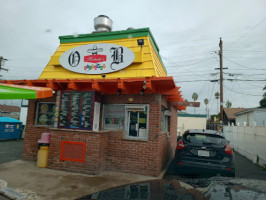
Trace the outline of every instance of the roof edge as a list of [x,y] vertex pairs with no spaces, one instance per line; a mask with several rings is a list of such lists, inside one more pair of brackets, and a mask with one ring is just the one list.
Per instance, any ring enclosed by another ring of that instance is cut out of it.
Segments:
[[[141,34],[145,34],[141,36],[148,36],[150,32],[150,29],[148,28],[143,28],[139,29],[135,29],[125,30],[106,32],[93,33],[85,34],[71,35],[59,36],[60,42],[61,43],[71,43],[75,42],[94,41],[104,40],[113,39],[121,39],[128,38],[128,35],[124,35],[127,34],[132,34],[131,37],[142,37],[137,34],[143,33]],[[113,38],[116,37],[118,38]]]
[[266,112],[266,108],[251,108],[249,109],[248,109],[238,112],[234,114],[235,116],[250,112],[254,111],[258,111],[265,110]]

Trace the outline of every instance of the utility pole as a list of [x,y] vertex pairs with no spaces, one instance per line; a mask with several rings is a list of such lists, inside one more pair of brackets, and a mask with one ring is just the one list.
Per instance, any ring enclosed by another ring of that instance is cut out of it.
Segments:
[[[1,67],[4,66],[6,60],[7,62],[7,59],[6,59],[1,56],[0,57],[0,71],[3,70],[8,71],[8,69]],[[2,76],[1,74],[0,77]]]
[[0,57],[0,70],[3,70],[8,71],[8,69],[4,68],[1,67],[4,66],[5,62],[6,61],[9,59],[6,59],[1,56]]
[[219,45],[220,49],[219,53],[220,61],[220,115],[221,119],[220,119],[223,123],[223,43],[222,38],[220,38],[220,42]]

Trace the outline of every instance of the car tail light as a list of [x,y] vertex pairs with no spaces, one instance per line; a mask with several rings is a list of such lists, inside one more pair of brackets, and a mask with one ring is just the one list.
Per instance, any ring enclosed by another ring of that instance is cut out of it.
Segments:
[[227,145],[226,145],[225,149],[225,153],[229,154],[233,154],[233,150],[231,146]]
[[177,144],[177,149],[183,149],[184,147],[183,141],[180,140]]

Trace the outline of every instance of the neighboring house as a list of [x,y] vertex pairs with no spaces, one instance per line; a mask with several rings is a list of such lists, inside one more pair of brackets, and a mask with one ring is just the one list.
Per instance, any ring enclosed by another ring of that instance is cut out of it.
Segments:
[[20,107],[16,106],[4,105],[0,105],[0,117],[9,117],[19,120],[20,115],[20,111],[21,111]]
[[223,108],[224,112],[223,113],[223,124],[228,125],[228,124],[231,125],[236,125],[236,120],[234,114],[242,111],[247,110],[247,108]]
[[207,116],[205,115],[197,114],[179,113],[178,114],[178,121],[177,125],[178,131],[178,135],[183,135],[184,131],[186,131],[188,129],[206,129]]
[[248,109],[238,112],[239,113],[235,113],[236,119],[236,125],[241,126],[266,126],[266,109],[264,108],[250,108],[252,109]]

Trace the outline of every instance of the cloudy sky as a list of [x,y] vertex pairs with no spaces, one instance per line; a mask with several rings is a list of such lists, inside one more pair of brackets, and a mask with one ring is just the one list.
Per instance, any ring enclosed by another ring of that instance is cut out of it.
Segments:
[[[124,30],[129,27],[140,28],[150,28],[160,49],[160,53],[168,72],[168,76],[173,76],[177,85],[181,87],[184,98],[191,101],[193,92],[197,92],[199,96],[197,101],[201,101],[201,107],[196,109],[196,114],[206,114],[204,102],[205,98],[209,99],[210,114],[217,113],[217,101],[214,96],[220,87],[218,82],[209,82],[219,78],[218,70],[214,69],[219,67],[219,40],[221,36],[224,44],[224,67],[228,68],[224,74],[224,102],[231,101],[233,107],[257,107],[262,96],[262,89],[265,84],[266,72],[266,1],[262,0],[166,0],[137,0],[133,1],[119,0],[100,0],[96,1],[80,0],[0,0],[0,55],[9,60],[4,65],[9,71],[0,71],[3,79],[37,79],[40,74],[59,45],[58,36],[65,35],[91,33],[93,29],[93,19],[100,14],[108,15],[113,21],[113,30]],[[194,109],[188,108],[187,112],[194,113]],[[8,101],[2,103],[14,103]]]

